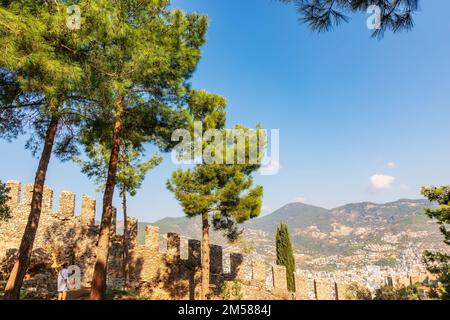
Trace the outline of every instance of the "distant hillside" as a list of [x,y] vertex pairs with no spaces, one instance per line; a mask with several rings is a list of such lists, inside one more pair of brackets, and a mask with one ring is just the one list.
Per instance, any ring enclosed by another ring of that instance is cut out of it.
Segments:
[[368,202],[362,203],[350,204],[340,207],[331,210],[332,214],[335,219],[342,219],[342,221],[354,226],[363,226],[369,223],[370,224],[385,225],[392,226],[399,223],[401,224],[406,220],[410,220],[411,217],[415,217],[426,218],[423,208],[431,204],[426,200],[413,200],[403,199],[394,202],[383,204],[377,204]]
[[[251,220],[242,225],[242,228],[247,229],[259,230],[272,235],[275,233],[277,225],[282,222],[287,224],[291,230],[309,228],[307,227],[315,226],[322,232],[328,233],[334,230],[333,224],[342,224],[353,228],[362,227],[378,226],[389,229],[402,229],[406,224],[418,230],[423,229],[423,224],[430,221],[424,214],[423,207],[431,205],[425,200],[404,200],[383,204],[377,204],[368,202],[349,204],[330,210],[319,207],[301,203],[290,203],[277,210],[272,213],[256,219]],[[161,233],[174,232],[180,233],[188,237],[193,237],[198,238],[201,234],[201,222],[200,217],[188,218],[181,217],[177,218],[165,218],[152,224],[159,226]],[[145,228],[146,223],[143,223],[141,227]],[[417,222],[416,227],[413,222]]]
[[276,230],[276,226],[282,222],[287,223],[289,227],[294,228],[312,225],[316,225],[325,229],[329,229],[330,211],[326,209],[310,205],[299,203],[292,203],[286,205],[270,214],[254,220],[250,221],[245,224],[245,228],[258,229],[273,234]]
[[[351,257],[355,255],[373,256],[376,261],[377,255],[368,254],[378,251],[387,253],[390,259],[380,258],[380,260],[390,264],[404,249],[414,246],[427,249],[431,249],[442,242],[437,226],[427,218],[423,211],[423,207],[431,205],[425,200],[415,200],[403,199],[391,203],[379,204],[368,202],[349,204],[330,210],[310,205],[299,203],[288,204],[268,215],[253,220],[241,225],[244,229],[244,241],[252,245],[258,254],[262,255],[266,259],[274,259],[274,236],[277,226],[281,221],[288,225],[295,248],[298,255],[310,257],[328,257],[337,255],[347,257]],[[190,219],[183,218],[166,218],[153,223],[159,227],[162,235],[168,232],[177,232],[188,238],[201,239],[201,221],[199,217]],[[218,233],[212,232],[212,242],[226,247],[229,243]],[[144,238],[145,223],[140,223],[139,228],[139,238],[142,242]]]
[[[153,225],[157,225],[160,229],[160,234],[163,235],[170,232],[178,233],[186,237],[195,239],[199,239],[201,232],[201,217],[195,217],[190,219],[185,217],[175,218],[169,218],[169,217],[150,224]],[[143,244],[145,237],[145,226],[151,223],[138,223],[138,241]]]

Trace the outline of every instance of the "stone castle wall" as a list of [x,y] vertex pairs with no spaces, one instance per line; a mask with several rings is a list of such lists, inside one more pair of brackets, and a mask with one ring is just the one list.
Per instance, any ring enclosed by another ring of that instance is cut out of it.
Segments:
[[[63,191],[59,195],[59,207],[54,211],[53,205],[53,190],[45,186],[43,200],[43,208],[36,238],[31,263],[23,286],[44,292],[54,293],[56,289],[57,268],[63,261],[80,267],[82,286],[89,287],[96,258],[96,250],[99,231],[99,226],[95,224],[95,199],[86,195],[82,195],[82,204],[79,216],[75,214],[75,193]],[[144,244],[137,244],[137,232],[138,220],[129,217],[128,221],[129,235],[129,269],[131,290],[149,299],[195,299],[199,297],[200,279],[201,244],[199,240],[188,240],[186,259],[182,259],[180,235],[173,233],[166,234],[167,251],[163,252],[160,248],[160,236],[158,227],[147,225]],[[269,265],[238,253],[232,253],[229,258],[229,268],[224,272],[224,258],[222,246],[210,245],[210,266],[211,270],[210,285],[211,299],[220,299],[223,285],[239,282],[243,299],[317,299],[322,300],[349,299],[349,284],[329,282],[318,279],[311,279],[301,273],[295,274],[295,294],[287,291],[286,270],[283,266]],[[33,185],[28,184],[23,187],[23,197],[21,197],[21,182],[8,180],[7,185],[10,190],[8,204],[12,210],[12,218],[7,221],[0,221],[0,274],[7,275],[12,268],[29,215]],[[123,237],[116,233],[117,213],[114,209],[111,233],[107,280],[109,288],[121,289],[123,285]],[[420,275],[416,275],[414,279],[394,279],[399,283],[408,283],[421,280]]]
[[[46,186],[44,190],[41,216],[34,244],[30,267],[27,276],[32,280],[42,272],[46,274],[36,277],[47,283],[47,289],[53,291],[56,285],[57,268],[64,262],[74,265],[78,265],[82,271],[81,278],[83,286],[89,286],[92,277],[93,269],[96,258],[96,251],[99,229],[95,222],[95,199],[89,196],[83,195],[80,215],[75,215],[75,193],[64,191],[59,194],[59,208],[53,208],[53,190]],[[22,237],[29,216],[33,187],[32,183],[25,185],[23,189],[23,197],[21,197],[21,183],[17,181],[8,181],[7,186],[10,190],[8,204],[12,211],[12,217],[7,221],[0,221],[0,272],[5,275],[10,271],[16,258]],[[115,227],[113,227],[111,236],[110,261],[110,273],[107,278],[116,283],[115,277],[122,252],[122,237],[115,234]],[[137,220],[132,218],[129,222],[131,243],[136,243],[137,229]],[[34,281],[30,281],[30,286],[35,284]],[[46,283],[40,283],[44,288]]]

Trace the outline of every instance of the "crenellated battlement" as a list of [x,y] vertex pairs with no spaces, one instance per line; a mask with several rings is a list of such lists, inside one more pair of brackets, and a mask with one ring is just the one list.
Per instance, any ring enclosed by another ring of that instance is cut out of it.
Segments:
[[[61,191],[58,196],[59,204],[57,210],[54,212],[54,194],[53,189],[45,185],[44,188],[42,203],[43,213],[55,215],[62,219],[70,219],[76,216],[75,204],[76,194],[70,191]],[[22,186],[21,181],[7,181],[7,186],[10,190],[9,193],[10,199],[8,204],[14,214],[25,214],[27,217],[29,213],[27,210],[16,210],[20,207],[25,208],[31,204],[33,189],[33,184],[25,184],[23,190],[23,197],[21,196],[22,192],[21,188]],[[82,204],[80,212],[81,222],[86,225],[95,225],[96,204],[96,200],[90,196],[84,195],[82,197]]]
[[[129,216],[128,223],[130,257],[129,262],[130,280],[129,287],[142,295],[152,299],[195,299],[199,296],[201,269],[201,241],[187,238],[187,252],[182,252],[182,237],[176,233],[169,233],[165,236],[166,250],[160,250],[161,235],[157,226],[147,225],[145,231],[145,240],[143,244],[137,244],[138,220]],[[35,265],[45,265],[50,269],[55,268],[63,262],[78,265],[82,273],[82,285],[90,286],[95,261],[99,227],[95,225],[96,203],[95,199],[87,195],[82,195],[82,204],[78,215],[75,204],[76,194],[66,190],[59,194],[58,209],[54,211],[54,195],[51,187],[45,186],[43,196],[43,208],[34,247],[31,269]],[[290,293],[287,289],[286,267],[268,264],[257,258],[234,252],[226,256],[221,246],[210,244],[210,276],[211,298],[220,298],[223,285],[237,281],[241,282],[243,299],[316,299],[323,300],[348,299],[349,284],[319,279],[314,279],[301,272],[295,273],[295,293]],[[6,222],[0,221],[0,272],[10,272],[12,257],[16,256],[29,214],[33,188],[32,184],[24,185],[22,197],[21,181],[7,181],[10,199],[8,204],[12,210],[12,218]],[[117,211],[114,207],[113,212],[108,270],[108,285],[113,288],[123,288],[123,256],[123,236],[116,234]],[[390,279],[389,283],[406,285],[421,281],[428,275],[421,274],[400,278]],[[49,291],[54,290],[56,280],[52,272],[49,277],[43,277]],[[224,260],[230,264],[224,267]]]
[[[99,226],[95,224],[96,206],[96,200],[91,196],[83,195],[81,207],[77,211],[75,193],[68,191],[61,191],[58,196],[58,207],[54,207],[54,193],[52,188],[45,186],[43,194],[41,214],[34,245],[30,269],[35,265],[44,265],[51,269],[57,267],[63,262],[78,265],[82,271],[82,281],[83,285],[89,286],[92,278],[93,267],[95,262],[96,252],[99,230]],[[8,181],[9,197],[8,205],[11,209],[11,218],[6,221],[0,221],[0,273],[10,271],[12,262],[17,255],[23,233],[28,220],[33,190],[33,184],[23,184],[19,181]],[[116,234],[117,211],[114,207],[111,229],[111,244],[108,280],[116,283],[122,269],[123,237]],[[137,219],[130,217],[128,221],[129,246],[132,251],[137,241],[138,223]],[[50,289],[54,285],[53,280],[49,279]]]
[[[345,283],[322,279],[315,279],[308,276],[305,272],[297,271],[295,275],[295,295],[287,291],[286,267],[273,264],[268,264],[259,259],[250,257],[240,253],[230,253],[229,259],[225,259],[224,251],[221,246],[210,244],[210,263],[211,285],[221,285],[227,281],[239,280],[243,285],[244,291],[248,294],[244,297],[251,299],[266,298],[275,299],[289,299],[308,300],[312,299],[323,300],[341,300],[350,298],[350,283]],[[145,231],[145,241],[141,248],[149,254],[161,256],[166,263],[184,265],[190,268],[200,268],[201,260],[201,241],[192,239],[187,239],[187,259],[181,259],[181,248],[180,235],[175,233],[167,233],[166,238],[167,251],[161,250],[161,237],[158,226],[147,225]],[[425,274],[413,274],[403,277],[397,277],[393,280],[395,285],[408,285],[423,281],[430,275]],[[229,268],[224,268],[224,260],[229,261]]]

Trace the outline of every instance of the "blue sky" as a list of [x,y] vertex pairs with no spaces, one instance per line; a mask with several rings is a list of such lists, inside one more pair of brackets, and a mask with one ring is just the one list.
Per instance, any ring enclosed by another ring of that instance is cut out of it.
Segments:
[[[193,86],[226,96],[228,103],[228,127],[238,123],[250,126],[261,123],[265,129],[280,129],[280,156],[281,170],[277,176],[257,176],[256,181],[265,187],[264,214],[291,202],[301,201],[329,208],[352,202],[368,201],[381,202],[393,201],[402,198],[419,198],[420,185],[450,184],[450,40],[450,25],[447,14],[450,9],[450,2],[444,0],[422,1],[422,10],[416,17],[416,26],[412,32],[394,35],[388,34],[381,41],[372,39],[366,25],[367,14],[352,16],[352,21],[327,34],[315,34],[304,25],[299,24],[293,7],[270,0],[175,0],[172,5],[190,11],[199,11],[210,16],[210,27],[201,62],[192,80]],[[175,168],[168,155],[165,162],[148,175],[141,191],[129,201],[130,213],[141,221],[154,221],[167,216],[182,216],[182,211],[173,197],[165,188],[165,182]],[[24,147],[24,138],[12,143],[0,141],[0,178],[33,182],[37,162]],[[99,215],[102,195],[96,193],[94,184],[83,175],[74,163],[60,163],[55,157],[50,165],[47,182],[55,191],[70,190],[77,193],[77,209],[79,210],[82,193],[96,196]],[[115,204],[121,206],[117,198]]]

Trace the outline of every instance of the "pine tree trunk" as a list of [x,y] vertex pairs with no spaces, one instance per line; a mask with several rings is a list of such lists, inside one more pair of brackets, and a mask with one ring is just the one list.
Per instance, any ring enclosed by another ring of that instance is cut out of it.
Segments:
[[124,220],[123,241],[123,270],[124,286],[124,290],[128,290],[129,278],[129,271],[128,260],[129,262],[128,241],[129,238],[128,233],[127,211],[127,208],[126,190],[122,190],[122,198],[123,212]]
[[109,250],[110,230],[112,218],[112,204],[116,180],[117,164],[118,164],[121,140],[122,122],[122,118],[124,110],[124,99],[122,95],[116,99],[116,111],[110,158],[106,183],[103,199],[103,206],[99,237],[97,249],[97,260],[95,266],[91,287],[90,298],[92,300],[104,300],[106,296],[107,264],[108,262]]
[[209,228],[208,213],[204,213],[202,216],[202,237],[201,268],[201,297],[200,295],[201,300],[206,300],[209,293],[210,275],[210,259],[209,236]]
[[19,256],[12,270],[5,289],[4,300],[18,300],[20,297],[20,291],[24,277],[28,268],[39,223],[42,206],[43,191],[49,162],[58,128],[59,120],[59,116],[53,115],[46,132],[45,141],[35,178],[31,203],[31,209],[21,242],[19,250]]

